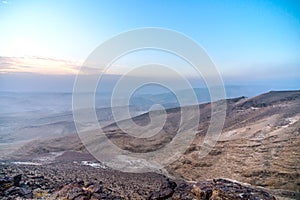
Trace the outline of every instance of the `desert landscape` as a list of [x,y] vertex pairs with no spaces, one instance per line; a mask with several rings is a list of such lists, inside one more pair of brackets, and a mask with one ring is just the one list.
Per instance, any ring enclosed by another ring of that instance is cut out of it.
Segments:
[[47,0],[0,0],[0,200],[163,200],[300,200],[300,16],[300,0],[270,0],[232,1],[178,0],[91,0],[83,1],[65,0],[61,1]]
[[[300,91],[273,91],[251,98],[241,97],[226,100],[227,106],[226,120],[223,131],[217,143],[206,157],[200,159],[199,154],[211,114],[210,103],[199,104],[201,115],[197,135],[182,157],[158,173],[128,173],[115,170],[98,161],[89,153],[81,142],[77,134],[71,133],[60,136],[53,135],[52,137],[45,139],[40,138],[23,144],[7,155],[2,154],[1,169],[1,195],[3,199],[22,198],[71,199],[176,199],[212,199],[216,198],[231,199],[273,199],[273,195],[278,199],[300,199],[299,158],[299,148],[300,140],[299,133]],[[106,126],[106,136],[120,147],[128,150],[143,151],[147,152],[156,149],[170,141],[176,132],[176,125],[180,117],[180,109],[189,109],[194,106],[167,109],[168,118],[163,129],[159,134],[147,139],[135,139],[118,129],[116,122]],[[142,125],[149,123],[149,112],[132,118],[137,124]],[[58,124],[67,122],[54,122]],[[46,130],[50,125],[46,124]]]

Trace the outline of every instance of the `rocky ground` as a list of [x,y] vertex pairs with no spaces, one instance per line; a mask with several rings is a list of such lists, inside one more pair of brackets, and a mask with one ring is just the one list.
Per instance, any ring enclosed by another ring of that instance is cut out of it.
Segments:
[[95,165],[96,163],[89,162],[92,166],[87,165],[83,162],[67,162],[59,161],[50,164],[40,165],[34,165],[37,163],[16,164],[4,163],[0,166],[1,176],[1,196],[5,199],[13,199],[18,196],[26,198],[38,198],[43,197],[47,199],[74,199],[79,196],[87,196],[83,199],[91,198],[96,199],[127,199],[125,198],[139,199],[144,198],[150,194],[150,192],[155,190],[160,187],[160,184],[166,177],[154,173],[142,174],[134,174],[124,173],[112,170],[101,165]]
[[279,189],[300,192],[300,151],[299,147],[300,143],[300,92],[271,92],[249,99],[242,99],[233,104],[228,104],[227,116],[223,132],[218,141],[208,156],[200,159],[198,155],[200,150],[197,144],[201,144],[205,135],[205,122],[200,123],[200,132],[197,138],[194,142],[181,158],[169,166],[169,171],[175,175],[179,175],[186,180],[198,181],[218,177],[224,177],[272,189]]
[[262,189],[258,189],[232,181],[223,179],[218,179],[196,182],[187,182],[180,180],[173,180],[163,175],[152,173],[137,174],[131,173],[125,173],[112,170],[101,165],[95,166],[84,165],[78,162],[72,163],[59,161],[50,164],[42,165],[37,165],[37,163],[1,163],[0,168],[1,175],[0,182],[0,195],[1,199],[66,199],[74,200],[85,199],[174,199],[198,199],[202,200],[215,199],[259,199],[272,200],[276,198]]
[[[199,105],[201,115],[198,132],[193,143],[179,159],[166,167],[167,172],[172,178],[156,173],[126,173],[110,169],[104,165],[95,161],[87,152],[76,134],[44,140],[33,141],[19,148],[9,157],[2,157],[3,162],[0,162],[0,199],[158,199],[205,199],[209,200],[222,199],[300,199],[300,91],[287,91],[285,92],[271,92],[252,98],[239,98],[226,100],[227,104],[227,110],[226,119],[223,131],[217,143],[206,157],[199,159],[199,153],[209,125],[212,105],[208,103]],[[109,139],[123,149],[144,152],[152,151],[169,142],[176,132],[181,108],[167,109],[168,117],[163,130],[152,138],[142,139],[133,139],[124,132],[120,131],[115,123],[108,126],[107,135]],[[132,119],[138,124],[143,125],[148,123],[150,115],[144,114]],[[90,138],[93,143],[96,138]]]

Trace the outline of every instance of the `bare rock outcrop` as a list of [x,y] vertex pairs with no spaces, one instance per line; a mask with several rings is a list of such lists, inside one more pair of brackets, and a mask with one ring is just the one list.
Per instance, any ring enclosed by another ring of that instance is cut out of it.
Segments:
[[247,185],[233,181],[225,179],[218,178],[213,180],[201,181],[194,184],[190,183],[183,182],[177,186],[175,182],[170,180],[166,180],[166,183],[163,183],[161,189],[155,192],[152,192],[148,198],[150,200],[176,199],[205,200],[220,200],[218,199],[227,200],[258,200],[256,199],[265,200],[275,200],[275,197],[267,192],[261,189],[257,189]]

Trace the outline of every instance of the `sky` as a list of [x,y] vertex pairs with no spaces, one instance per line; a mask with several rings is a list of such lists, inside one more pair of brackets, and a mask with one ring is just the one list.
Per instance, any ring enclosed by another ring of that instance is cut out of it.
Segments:
[[[191,38],[204,48],[217,67],[225,82],[230,84],[253,83],[285,85],[292,88],[300,87],[300,1],[261,1],[257,0],[247,1],[207,1],[151,0],[147,1],[131,0],[118,0],[82,1],[64,0],[60,1],[16,0],[0,0],[0,90],[7,90],[2,85],[10,85],[12,80],[16,81],[16,76],[21,82],[17,87],[28,80],[34,80],[33,76],[56,76],[68,77],[76,75],[83,62],[96,47],[113,36],[129,30],[146,27],[157,27],[170,29],[182,33]],[[124,63],[120,61],[118,65],[128,65],[130,61],[124,59]],[[118,69],[111,73],[118,73]]]

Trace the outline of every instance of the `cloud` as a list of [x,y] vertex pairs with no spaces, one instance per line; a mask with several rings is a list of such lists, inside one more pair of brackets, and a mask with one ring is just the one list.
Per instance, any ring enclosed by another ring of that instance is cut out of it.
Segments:
[[[11,73],[29,73],[47,75],[74,75],[78,74],[87,75],[99,75],[103,71],[103,67],[100,67],[96,64],[90,64],[83,67],[81,62],[70,61],[58,59],[30,56],[32,57],[6,57],[0,56],[0,74]],[[120,75],[121,73],[117,70],[109,70],[104,73],[109,74]]]
[[11,73],[32,73],[50,75],[62,75],[77,74],[79,70],[80,66],[81,63],[77,62],[62,60],[50,58],[32,57],[0,57],[0,74]]
[[9,2],[5,0],[2,0],[2,3],[5,4],[9,4]]

